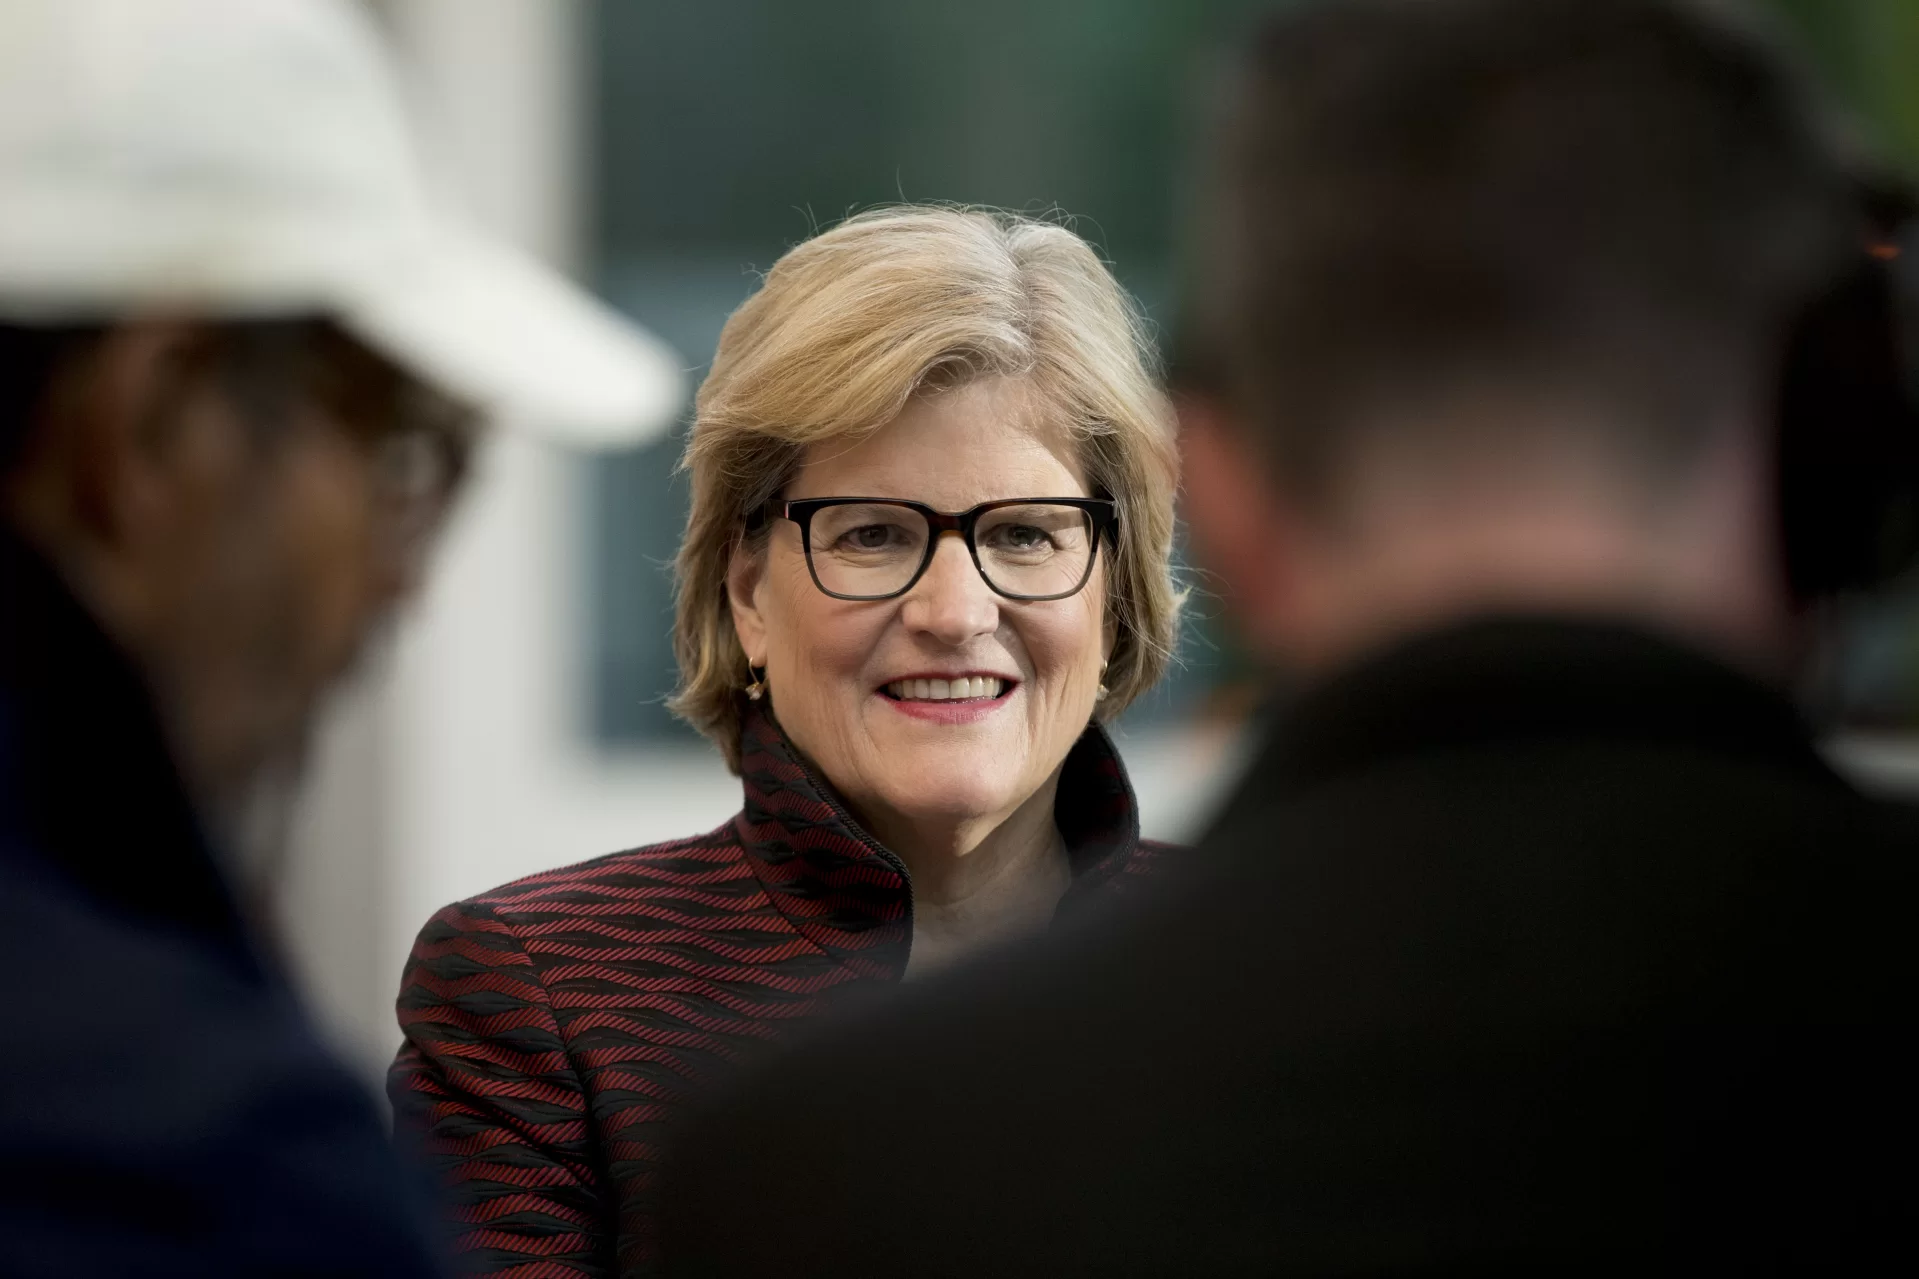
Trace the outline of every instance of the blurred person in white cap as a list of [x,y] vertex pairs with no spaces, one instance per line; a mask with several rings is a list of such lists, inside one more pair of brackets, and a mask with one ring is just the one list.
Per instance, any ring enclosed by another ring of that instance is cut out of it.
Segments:
[[346,0],[6,0],[0,7],[0,961],[15,975],[0,1083],[0,1267],[10,1274],[435,1274],[437,1247],[370,1100],[322,1046],[239,902],[232,825],[265,774],[297,754],[321,695],[417,582],[423,554],[458,488],[479,418],[495,411],[585,445],[634,441],[663,426],[678,402],[678,378],[666,351],[544,269],[453,221],[428,197],[375,36]]

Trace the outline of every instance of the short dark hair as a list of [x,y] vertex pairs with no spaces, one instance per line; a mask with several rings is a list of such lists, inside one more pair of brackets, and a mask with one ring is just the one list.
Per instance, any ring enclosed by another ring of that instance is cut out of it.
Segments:
[[1669,466],[1688,458],[1732,397],[1761,394],[1792,315],[1846,255],[1862,253],[1864,232],[1848,164],[1797,76],[1757,35],[1673,0],[1348,0],[1289,9],[1259,31],[1233,82],[1191,251],[1196,269],[1175,361],[1175,381],[1230,397],[1274,458],[1283,478],[1309,495],[1324,492],[1356,430],[1384,408],[1402,409],[1454,390],[1508,388],[1590,404],[1634,460]]

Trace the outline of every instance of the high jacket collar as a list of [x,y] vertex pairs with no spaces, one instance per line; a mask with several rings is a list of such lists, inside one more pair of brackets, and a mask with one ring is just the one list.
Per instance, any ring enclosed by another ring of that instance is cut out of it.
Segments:
[[1278,715],[1278,726],[1254,771],[1273,793],[1328,780],[1402,758],[1456,749],[1559,739],[1677,745],[1753,759],[1843,786],[1817,753],[1809,727],[1784,694],[1717,660],[1667,638],[1621,623],[1510,615],[1484,618],[1420,636],[1360,662],[1307,691]]
[[[777,908],[807,940],[866,977],[897,977],[903,969],[911,938],[912,904],[910,879],[903,862],[858,823],[832,788],[788,740],[770,713],[752,707],[742,729],[743,807],[734,828],[748,858]],[[1092,723],[1073,747],[1060,774],[1054,817],[1067,849],[1075,879],[1061,910],[1123,888],[1140,848],[1137,804],[1116,748],[1103,728]]]
[[9,856],[25,855],[127,917],[214,937],[252,959],[241,919],[178,772],[146,685],[131,662],[100,628],[49,564],[12,530],[0,523],[0,838],[10,834],[25,846],[6,850]]

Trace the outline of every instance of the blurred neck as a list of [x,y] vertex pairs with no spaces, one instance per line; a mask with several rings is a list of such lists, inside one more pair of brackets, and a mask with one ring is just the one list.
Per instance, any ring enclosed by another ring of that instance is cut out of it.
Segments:
[[1404,458],[1379,462],[1365,472],[1336,520],[1319,520],[1298,529],[1287,589],[1289,605],[1266,629],[1266,640],[1285,660],[1308,672],[1329,669],[1410,634],[1493,613],[1583,616],[1636,623],[1679,639],[1774,682],[1788,676],[1794,637],[1770,514],[1770,476],[1759,452],[1730,437],[1713,445],[1689,474],[1667,485],[1650,486],[1585,457],[1495,459],[1472,470],[1441,472]]
[[239,699],[223,693],[228,682],[217,656],[195,641],[193,610],[182,606],[173,587],[183,578],[170,542],[157,536],[117,544],[101,535],[85,511],[79,481],[62,466],[67,459],[52,451],[45,451],[8,479],[1,516],[49,564],[90,617],[140,673],[169,742],[178,769],[203,819],[216,826],[244,801],[258,762],[245,748],[248,739],[228,726],[245,726],[247,717]]

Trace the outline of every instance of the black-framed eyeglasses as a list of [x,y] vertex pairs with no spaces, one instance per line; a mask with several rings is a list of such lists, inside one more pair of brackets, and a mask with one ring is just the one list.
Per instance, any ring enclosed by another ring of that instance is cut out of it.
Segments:
[[996,594],[1018,601],[1058,600],[1077,594],[1091,577],[1101,539],[1114,537],[1118,522],[1117,503],[1103,498],[1016,498],[987,502],[958,513],[941,512],[922,503],[889,498],[835,497],[797,500],[773,499],[746,517],[748,532],[757,531],[775,518],[797,523],[814,585],[830,597],[857,602],[892,599],[912,589],[932,562],[941,533],[954,532],[962,537],[983,580]]

